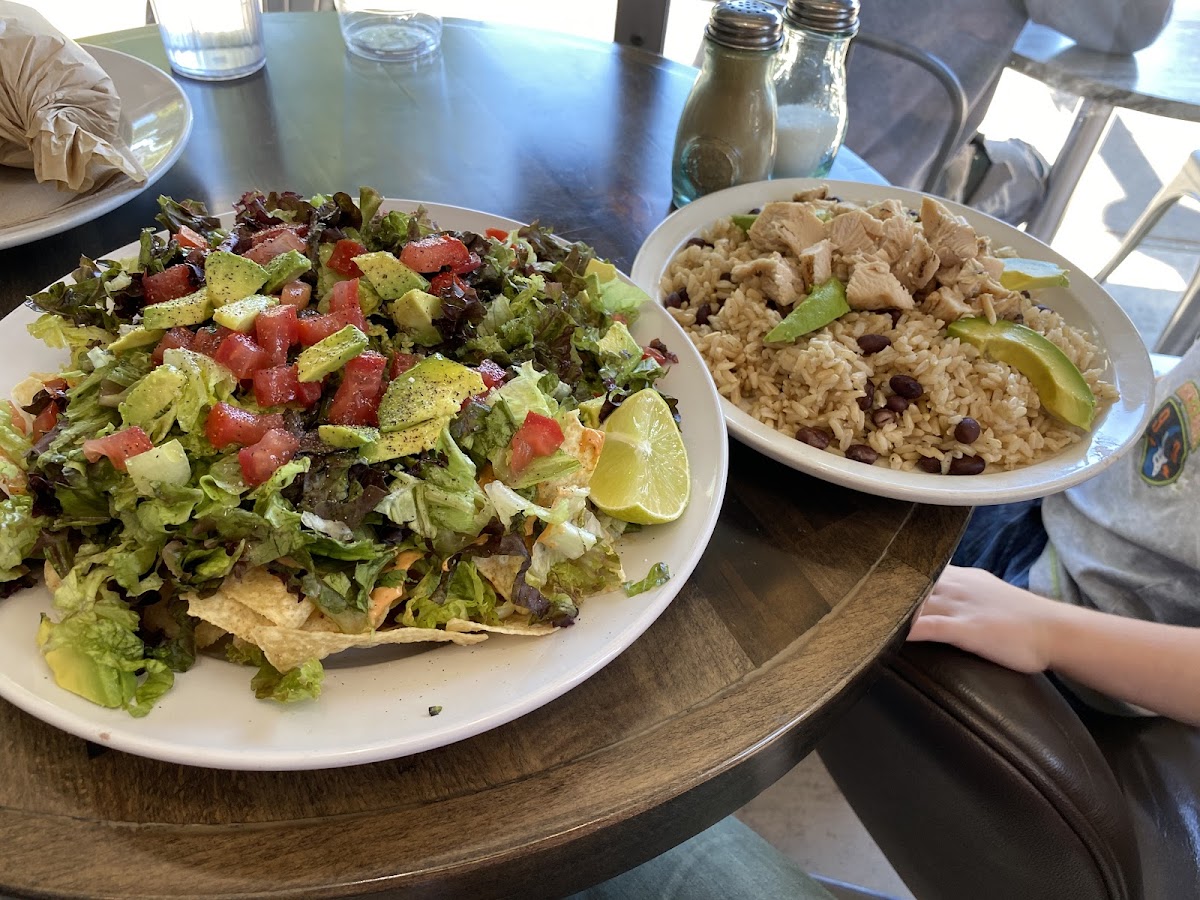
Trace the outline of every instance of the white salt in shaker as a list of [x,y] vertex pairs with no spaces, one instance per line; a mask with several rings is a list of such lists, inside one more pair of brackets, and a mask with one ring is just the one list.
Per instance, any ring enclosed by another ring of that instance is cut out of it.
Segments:
[[850,41],[858,29],[859,0],[789,0],[783,16],[785,35],[784,45],[777,57],[773,74],[777,103],[776,153],[772,178],[822,177],[827,174],[844,139],[847,121],[846,78],[846,55]]

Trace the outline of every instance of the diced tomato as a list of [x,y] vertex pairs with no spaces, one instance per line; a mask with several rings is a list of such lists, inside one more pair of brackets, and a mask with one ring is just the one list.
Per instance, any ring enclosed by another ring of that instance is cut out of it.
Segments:
[[661,366],[666,364],[666,358],[664,354],[655,348],[648,346],[643,349],[642,359],[652,359]]
[[505,370],[495,362],[489,359],[485,359],[477,368],[478,371],[486,387],[490,389],[504,382],[505,378]]
[[28,434],[29,430],[29,424],[19,408],[12,400],[7,401],[13,426],[19,430],[22,434]]
[[281,304],[261,312],[255,320],[255,332],[258,344],[266,351],[270,366],[284,366],[287,362],[288,351],[299,340],[299,329],[296,307]]
[[287,230],[275,236],[255,244],[242,255],[251,260],[265,266],[274,258],[290,250],[296,250],[302,252],[306,250],[306,242],[292,230]]
[[183,224],[173,236],[180,247],[186,250],[191,249],[196,249],[207,250],[209,246],[207,239],[198,232]]
[[298,309],[303,309],[308,306],[311,298],[311,287],[308,283],[300,281],[292,281],[283,286],[280,296],[280,302]]
[[211,357],[214,356],[226,338],[233,333],[231,329],[218,325],[204,326],[196,331],[194,343],[191,348],[194,352],[202,353]]
[[461,275],[465,275],[475,271],[482,265],[482,260],[475,252],[469,252],[468,259],[463,263],[450,267],[455,274]]
[[308,225],[290,225],[285,224],[271,227],[255,233],[251,237],[251,246],[257,245],[286,233],[291,233],[301,238],[306,237],[309,229]]
[[305,346],[313,345],[344,327],[342,321],[337,317],[331,314],[323,315],[303,316],[298,319],[298,330],[299,342]]
[[253,385],[256,401],[262,406],[278,406],[294,403],[298,403],[307,408],[320,401],[322,394],[322,381],[299,382],[296,365],[274,367],[254,372]]
[[497,228],[487,228],[485,232],[486,236],[502,242],[506,241],[508,237],[508,232]]
[[118,471],[125,471],[127,459],[152,449],[154,445],[144,430],[137,426],[133,426],[103,437],[85,441],[82,446],[83,453],[88,462],[96,462],[103,456],[108,458]]
[[178,327],[168,330],[153,351],[152,358],[156,365],[162,363],[165,351],[169,349],[193,349],[197,335],[187,328]]
[[468,289],[467,285],[457,274],[447,271],[434,276],[430,281],[429,293],[439,296],[445,296],[447,290],[455,290],[459,293],[465,294]]
[[343,239],[336,242],[333,252],[327,263],[328,267],[339,274],[349,277],[355,278],[363,276],[362,271],[354,261],[354,257],[365,254],[368,250],[362,243],[349,239]]
[[561,428],[555,420],[529,410],[521,426],[513,436],[511,445],[510,468],[514,474],[519,474],[534,458],[547,456],[555,452],[563,443],[564,437]]
[[219,402],[211,408],[206,420],[206,435],[213,446],[219,450],[231,444],[246,446],[256,443],[271,429],[282,429],[284,425],[282,414],[257,414],[224,402]]
[[150,305],[185,296],[195,290],[192,271],[188,265],[179,264],[169,267],[160,273],[143,276],[142,281],[143,296],[145,305]]
[[419,359],[416,355],[398,352],[393,355],[389,370],[389,379],[394,379],[398,377],[406,371],[416,365]]
[[34,418],[31,429],[31,440],[36,443],[41,437],[51,431],[57,423],[59,412],[57,403],[51,402]]
[[339,328],[348,325],[354,325],[361,331],[365,331],[367,326],[360,302],[358,288],[359,280],[355,278],[350,280],[339,282],[334,285],[330,299],[329,314],[340,322]]
[[407,243],[400,253],[400,260],[415,271],[422,273],[430,273],[437,272],[446,266],[456,269],[469,263],[471,254],[461,240],[445,234],[435,234]]
[[233,333],[224,339],[212,359],[228,368],[238,379],[250,379],[254,372],[270,366],[270,360],[268,352],[258,345],[251,336],[239,333]]
[[375,351],[366,351],[348,362],[344,367],[342,381],[328,411],[328,421],[333,424],[346,425],[378,425],[377,410],[384,391],[383,373],[387,365],[387,358]]
[[255,487],[267,481],[280,466],[291,460],[299,449],[299,440],[283,429],[273,428],[265,433],[259,441],[238,451],[238,457],[244,479],[249,486]]

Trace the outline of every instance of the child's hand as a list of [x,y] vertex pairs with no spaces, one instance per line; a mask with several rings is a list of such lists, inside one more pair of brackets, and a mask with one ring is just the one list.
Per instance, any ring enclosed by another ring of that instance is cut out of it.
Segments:
[[947,566],[924,603],[908,637],[912,641],[928,640],[948,643],[1009,668],[1028,673],[1044,671],[1050,664],[1050,625],[1060,604],[1008,584],[985,570]]

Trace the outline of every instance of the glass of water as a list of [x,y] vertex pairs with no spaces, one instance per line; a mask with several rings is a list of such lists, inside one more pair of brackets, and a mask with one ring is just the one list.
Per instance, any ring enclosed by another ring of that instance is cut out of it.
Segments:
[[440,16],[422,11],[403,0],[335,0],[341,30],[347,49],[363,58],[378,61],[414,62],[433,55],[440,49],[442,30],[442,21]]
[[240,78],[258,71],[265,63],[260,0],[151,0],[152,5],[169,62],[174,71],[189,78],[212,81]]

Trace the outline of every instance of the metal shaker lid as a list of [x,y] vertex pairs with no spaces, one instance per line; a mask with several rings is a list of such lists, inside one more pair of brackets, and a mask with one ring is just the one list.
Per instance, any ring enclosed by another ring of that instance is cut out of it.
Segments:
[[755,50],[770,50],[779,46],[783,40],[782,17],[775,7],[759,0],[722,0],[714,6],[705,32],[707,37],[717,43],[734,49]]
[[824,34],[840,36],[850,36],[858,31],[859,0],[788,0],[784,14],[785,19],[789,25]]

